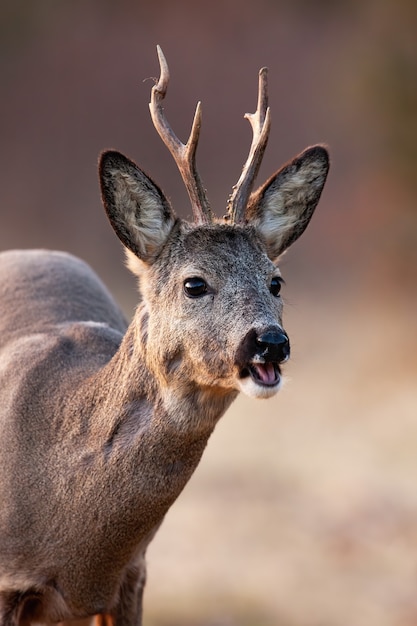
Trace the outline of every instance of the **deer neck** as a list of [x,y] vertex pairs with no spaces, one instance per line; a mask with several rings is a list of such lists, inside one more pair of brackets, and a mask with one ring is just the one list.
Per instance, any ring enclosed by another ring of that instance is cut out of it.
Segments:
[[[126,563],[135,551],[144,549],[153,533],[194,472],[217,421],[231,403],[236,393],[215,393],[188,385],[169,384],[169,379],[162,384],[151,370],[141,338],[136,315],[125,336],[118,351],[108,363],[81,386],[74,400],[78,413],[84,410],[83,425],[76,434],[77,466],[82,471],[74,473],[82,477],[82,494],[91,509],[99,508],[97,515],[102,521],[103,532],[99,531],[96,521],[98,541],[106,543],[106,550]],[[101,493],[101,499],[111,503],[103,513],[99,505],[92,505],[97,499],[96,493]]]
[[86,382],[80,390],[83,401],[89,396],[88,406],[92,407],[89,419],[89,445],[110,461],[123,458],[123,464],[131,463],[138,467],[142,476],[149,474],[153,482],[160,477],[165,489],[170,482],[173,490],[172,499],[176,497],[198,464],[207,442],[217,422],[238,393],[201,387],[191,382],[178,381],[178,376],[171,379],[165,372],[158,372],[154,361],[150,358],[143,335],[143,310],[138,310],[122,341],[119,349],[107,365]]

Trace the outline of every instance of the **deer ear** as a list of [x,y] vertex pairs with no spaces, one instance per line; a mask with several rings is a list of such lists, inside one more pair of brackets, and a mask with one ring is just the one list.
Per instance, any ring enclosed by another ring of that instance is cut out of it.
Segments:
[[103,204],[114,231],[128,250],[145,263],[151,263],[166,240],[175,221],[175,216],[167,199],[159,188],[136,164],[120,153],[113,151],[106,151],[101,156],[99,166],[99,174]]
[[305,150],[270,178],[265,184],[252,194],[248,204],[246,216],[249,221],[256,226],[266,241],[268,253],[271,259],[275,260],[303,233],[307,226],[317,205],[326,180],[329,167],[329,158],[327,150],[321,146],[315,146]]

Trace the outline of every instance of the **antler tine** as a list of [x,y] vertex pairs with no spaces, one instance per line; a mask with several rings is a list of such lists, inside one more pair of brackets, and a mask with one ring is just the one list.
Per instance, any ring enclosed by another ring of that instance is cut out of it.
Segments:
[[170,151],[180,172],[191,202],[195,222],[199,224],[212,222],[212,215],[204,187],[196,167],[195,159],[201,125],[201,102],[197,105],[189,138],[186,144],[182,143],[174,133],[165,116],[162,103],[166,95],[169,79],[169,71],[167,62],[161,48],[157,45],[157,50],[160,67],[160,77],[158,81],[153,87],[151,93],[150,111],[153,123],[161,138]]
[[243,168],[240,178],[234,187],[227,206],[228,218],[233,223],[240,223],[244,221],[245,212],[248,200],[264,154],[268,139],[270,127],[270,109],[268,103],[267,67],[265,67],[259,71],[259,80],[257,110],[254,114],[247,113],[244,117],[249,120],[252,127],[253,137],[251,146],[248,158]]

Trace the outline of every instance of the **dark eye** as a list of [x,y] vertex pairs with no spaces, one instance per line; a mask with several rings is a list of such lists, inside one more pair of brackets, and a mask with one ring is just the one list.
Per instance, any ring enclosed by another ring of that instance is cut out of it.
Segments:
[[284,282],[282,278],[278,276],[276,276],[272,278],[270,285],[270,291],[273,296],[278,297],[280,293],[281,289],[281,286]]
[[192,277],[184,280],[184,289],[185,293],[188,297],[195,298],[199,297],[203,295],[207,292],[207,284],[202,278],[198,277]]

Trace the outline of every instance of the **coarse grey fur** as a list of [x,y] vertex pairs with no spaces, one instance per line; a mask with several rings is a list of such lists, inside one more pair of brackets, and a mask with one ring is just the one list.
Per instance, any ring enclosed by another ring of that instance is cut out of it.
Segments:
[[210,224],[191,224],[177,218],[161,190],[131,161],[117,152],[104,152],[99,169],[104,205],[114,229],[128,251],[130,268],[138,275],[141,301],[129,326],[106,288],[86,264],[68,254],[41,250],[4,252],[0,256],[0,626],[18,626],[95,619],[97,624],[137,626],[141,624],[146,549],[167,512],[195,470],[214,426],[240,390],[254,397],[272,397],[280,387],[280,364],[289,356],[289,344],[282,328],[282,299],[272,287],[280,282],[276,260],[305,229],[320,197],[329,166],[326,149],[316,145],[295,158],[250,197],[245,223],[235,225],[219,219]]

